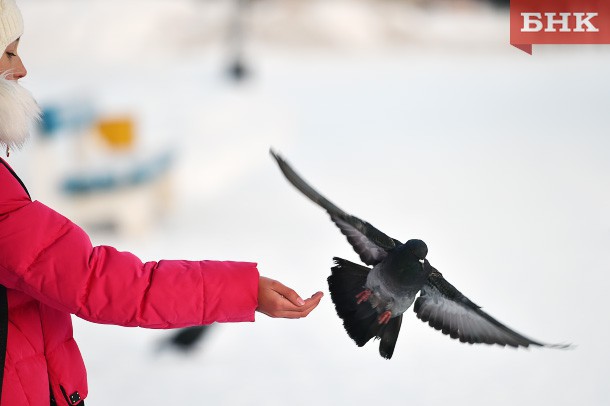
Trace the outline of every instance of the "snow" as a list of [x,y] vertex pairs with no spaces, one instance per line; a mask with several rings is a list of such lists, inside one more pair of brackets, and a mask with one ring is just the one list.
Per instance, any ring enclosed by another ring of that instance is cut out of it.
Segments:
[[[231,2],[20,0],[27,27],[20,49],[30,75],[22,81],[42,102],[87,95],[106,113],[130,111],[138,118],[142,148],[177,150],[172,212],[144,235],[91,234],[94,242],[132,251],[145,260],[168,258],[249,260],[258,262],[260,272],[294,287],[305,296],[326,288],[332,256],[358,260],[344,238],[323,213],[286,183],[267,152],[273,146],[309,181],[336,204],[398,239],[421,238],[429,245],[429,261],[474,302],[517,331],[540,341],[577,344],[575,350],[517,350],[459,344],[422,323],[408,310],[392,361],[379,358],[375,342],[358,349],[346,335],[327,295],[311,316],[300,321],[274,320],[258,314],[256,323],[218,325],[196,352],[186,355],[158,348],[171,332],[96,325],[75,319],[75,333],[88,368],[90,385],[87,406],[114,404],[304,405],[308,404],[461,405],[602,405],[610,403],[607,305],[610,223],[608,100],[608,46],[535,46],[532,57],[508,45],[508,14],[481,7],[399,10],[415,22],[405,28],[395,3],[387,2],[376,18],[363,11],[373,6],[365,2],[312,2],[311,7],[265,1],[252,5],[250,25],[252,36],[245,48],[252,79],[237,85],[223,76],[227,62],[225,25],[230,21]],[[75,159],[68,148],[57,148],[42,161],[38,142],[9,158],[38,200],[60,202],[39,173]],[[379,21],[395,21],[391,40]],[[290,15],[297,19],[291,32]]]

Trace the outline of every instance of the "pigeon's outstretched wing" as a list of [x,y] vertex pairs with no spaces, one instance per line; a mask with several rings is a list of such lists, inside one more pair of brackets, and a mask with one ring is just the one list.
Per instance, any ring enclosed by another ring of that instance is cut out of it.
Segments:
[[516,347],[540,346],[560,348],[566,348],[570,345],[548,345],[530,339],[510,329],[483,311],[475,304],[444,279],[441,273],[432,267],[426,259],[424,265],[430,272],[429,277],[414,305],[414,310],[417,314],[417,317],[431,326],[452,338],[472,344],[477,343],[494,344]]
[[270,154],[274,157],[284,175],[288,181],[311,200],[326,210],[329,214],[332,220],[346,237],[349,242],[365,264],[370,265],[374,265],[380,262],[386,257],[388,251],[400,244],[400,242],[388,236],[367,222],[362,220],[343,211],[315,190],[298,175],[283,158],[270,149]]

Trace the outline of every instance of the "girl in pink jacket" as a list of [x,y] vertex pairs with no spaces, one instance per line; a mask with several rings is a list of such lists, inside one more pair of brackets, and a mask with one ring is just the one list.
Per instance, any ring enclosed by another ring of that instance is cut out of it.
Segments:
[[[276,281],[259,276],[255,263],[233,262],[168,260],[143,263],[134,255],[108,246],[93,247],[85,232],[69,220],[41,203],[32,200],[24,184],[4,159],[0,158],[0,362],[5,355],[0,398],[2,405],[83,405],[88,392],[85,366],[72,333],[71,314],[96,323],[153,328],[173,328],[223,322],[253,321],[255,309],[272,317],[296,318],[305,317],[317,306],[322,296],[321,291],[304,301],[295,291]],[[17,83],[27,72],[17,52],[23,28],[22,18],[14,0],[0,0],[0,48],[3,52],[0,61],[0,144],[6,148],[7,156],[10,149],[20,147],[27,138],[29,124],[40,115],[36,101]],[[2,337],[7,349],[2,349]]]

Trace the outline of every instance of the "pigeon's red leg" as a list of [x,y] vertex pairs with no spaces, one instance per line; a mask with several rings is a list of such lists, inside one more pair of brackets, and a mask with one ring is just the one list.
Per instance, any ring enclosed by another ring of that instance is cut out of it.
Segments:
[[389,321],[392,315],[392,314],[389,310],[384,312],[378,317],[378,323],[381,324],[387,324]]
[[367,289],[363,291],[356,295],[357,303],[358,304],[360,304],[368,300],[370,297],[372,293],[370,290]]

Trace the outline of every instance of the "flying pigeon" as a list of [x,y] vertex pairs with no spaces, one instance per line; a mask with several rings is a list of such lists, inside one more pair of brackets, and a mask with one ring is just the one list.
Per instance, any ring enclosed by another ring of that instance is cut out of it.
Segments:
[[180,328],[172,330],[170,337],[163,337],[156,347],[157,352],[167,351],[168,349],[182,352],[184,354],[189,354],[198,349],[203,341],[207,340],[214,325],[202,325]]
[[211,328],[212,325],[201,325],[195,326],[182,328],[177,330],[172,336],[168,342],[175,348],[182,350],[186,352],[190,351],[194,349],[198,343],[202,341]]
[[345,236],[363,262],[371,268],[336,257],[328,281],[331,298],[348,334],[360,348],[372,338],[380,339],[379,353],[382,357],[388,359],[392,357],[401,325],[403,313],[412,305],[417,317],[431,326],[454,339],[470,344],[481,343],[515,347],[537,346],[542,347],[566,348],[570,345],[545,344],[526,337],[507,327],[483,311],[446,280],[440,272],[430,264],[426,257],[429,250],[423,241],[414,238],[404,243],[388,236],[367,222],[345,212],[316,191],[300,177],[280,155],[270,150],[287,180],[306,196],[327,211],[331,219]]

